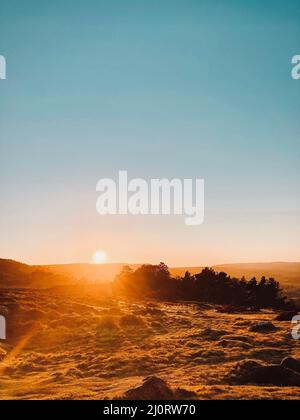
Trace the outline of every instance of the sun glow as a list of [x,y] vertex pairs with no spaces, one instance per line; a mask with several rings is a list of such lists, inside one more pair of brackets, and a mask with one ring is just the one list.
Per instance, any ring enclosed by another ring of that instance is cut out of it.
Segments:
[[92,259],[94,264],[104,264],[107,260],[107,255],[105,251],[103,250],[97,250],[94,254]]

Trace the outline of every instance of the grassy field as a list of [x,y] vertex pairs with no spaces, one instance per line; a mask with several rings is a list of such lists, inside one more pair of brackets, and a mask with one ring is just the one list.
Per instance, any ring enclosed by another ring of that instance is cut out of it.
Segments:
[[[165,381],[170,389],[180,388],[189,392],[189,398],[204,399],[254,399],[261,398],[300,399],[300,387],[249,384],[233,386],[228,379],[229,373],[241,362],[249,359],[265,365],[279,364],[283,358],[290,356],[300,359],[300,342],[291,339],[291,323],[274,321],[276,314],[271,311],[252,313],[223,313],[218,306],[190,303],[169,303],[122,301],[103,296],[103,292],[96,293],[96,289],[72,291],[66,289],[54,292],[37,290],[2,290],[0,305],[8,320],[8,340],[0,344],[0,399],[94,399],[126,397],[126,393],[142,384],[145,378],[153,375]],[[270,333],[260,334],[250,331],[251,326],[262,321],[272,321],[278,329]],[[160,398],[160,391],[155,388],[149,395]]]

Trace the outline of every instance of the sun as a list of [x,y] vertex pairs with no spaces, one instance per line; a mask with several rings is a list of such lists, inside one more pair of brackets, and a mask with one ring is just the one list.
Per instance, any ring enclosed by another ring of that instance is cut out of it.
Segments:
[[105,251],[103,250],[97,250],[94,254],[92,259],[94,264],[104,264],[107,260],[107,255]]

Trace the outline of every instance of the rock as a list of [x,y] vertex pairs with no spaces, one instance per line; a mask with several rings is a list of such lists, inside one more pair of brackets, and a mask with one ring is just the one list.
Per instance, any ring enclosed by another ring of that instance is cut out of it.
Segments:
[[192,400],[197,398],[197,394],[194,392],[184,389],[178,388],[175,392],[175,399],[178,400]]
[[159,378],[155,377],[147,377],[144,381],[142,385],[136,388],[128,390],[124,395],[123,399],[130,400],[166,400],[174,398],[173,392],[168,386],[165,381]]
[[142,385],[136,388],[126,391],[121,399],[126,400],[163,400],[186,399],[192,399],[195,395],[194,393],[183,389],[178,389],[174,391],[169,387],[165,381],[157,377],[153,376],[154,377],[149,377],[144,380]]
[[239,362],[234,368],[232,372],[239,375],[242,374],[243,376],[247,374],[248,375],[250,371],[251,371],[256,368],[262,367],[263,365],[253,360],[246,360],[242,362]]
[[251,360],[239,363],[238,363],[236,367],[231,371],[228,378],[230,383],[242,385],[251,384],[260,385],[283,386],[300,386],[300,374],[284,367],[280,365],[263,365]]
[[281,365],[282,366],[285,368],[289,369],[300,374],[300,361],[291,357],[286,357],[286,358],[282,360]]
[[256,324],[251,326],[250,329],[251,332],[264,333],[273,332],[277,330],[277,329],[272,322],[260,322]]
[[254,372],[254,378],[258,384],[268,384],[278,386],[300,386],[300,375],[295,372],[278,365],[274,365],[272,366],[268,366],[260,368],[257,368],[256,372]]
[[295,311],[288,311],[284,312],[281,312],[275,319],[275,320],[280,321],[287,321],[291,322],[294,317],[295,316],[299,315],[299,313]]

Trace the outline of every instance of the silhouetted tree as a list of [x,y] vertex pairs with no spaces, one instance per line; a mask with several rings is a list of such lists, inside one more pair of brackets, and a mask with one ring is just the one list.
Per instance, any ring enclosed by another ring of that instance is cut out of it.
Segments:
[[224,272],[217,273],[212,269],[207,267],[200,273],[193,275],[187,271],[183,277],[172,278],[168,268],[163,262],[157,265],[144,265],[133,271],[128,267],[124,267],[122,271],[117,277],[115,281],[115,290],[130,296],[139,297],[150,297],[158,299],[168,299],[172,300],[177,299],[203,301],[220,304],[228,304],[237,306],[263,308],[271,307],[282,308],[286,305],[286,299],[282,295],[279,283],[272,278],[268,280],[263,276],[258,284],[256,277],[248,281],[243,277],[239,279],[232,278]]

